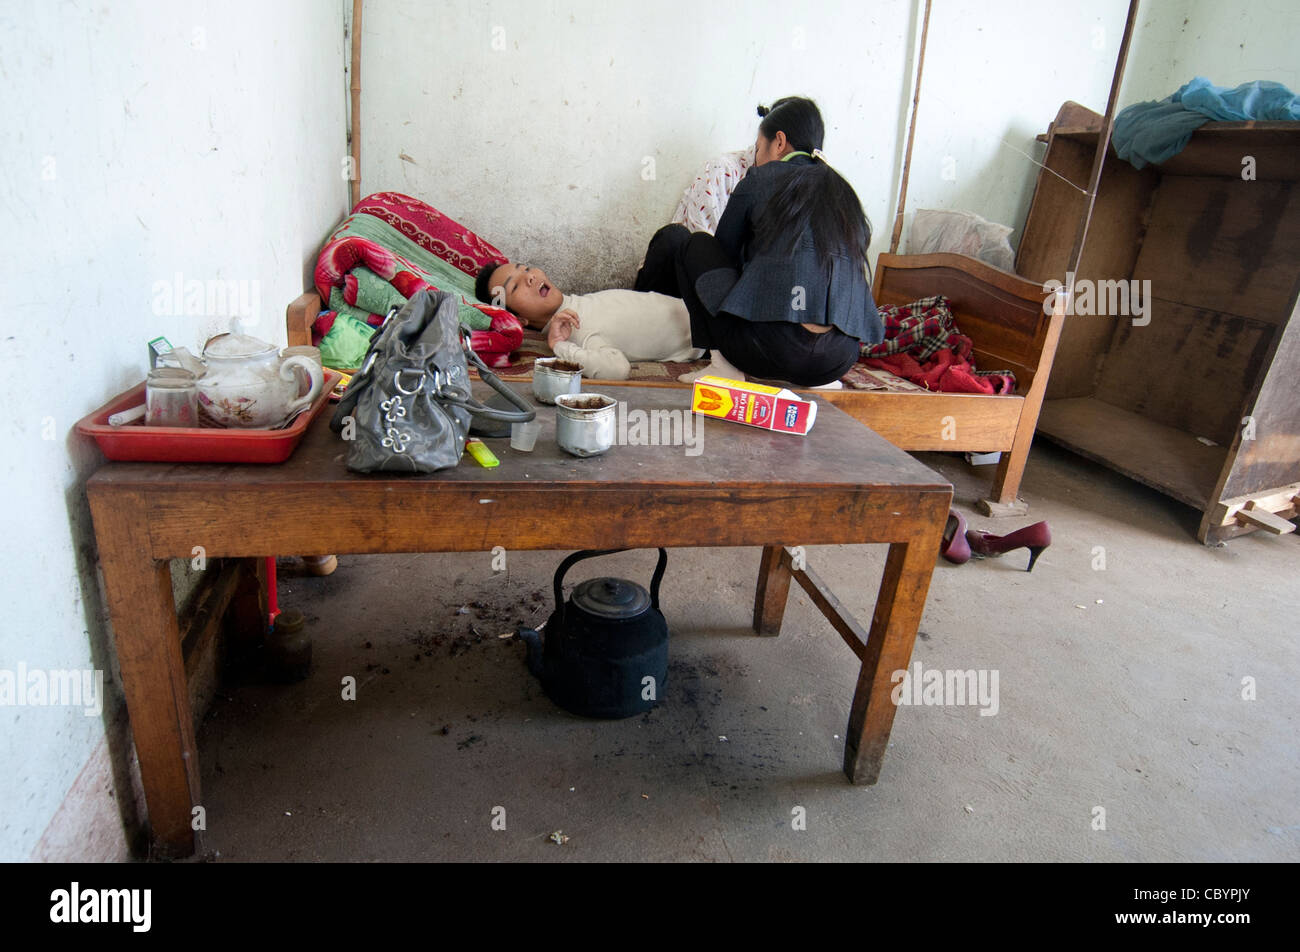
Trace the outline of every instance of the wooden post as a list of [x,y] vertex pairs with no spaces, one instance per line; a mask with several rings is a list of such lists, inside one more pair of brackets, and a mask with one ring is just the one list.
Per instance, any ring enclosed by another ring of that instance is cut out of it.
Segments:
[[753,628],[758,635],[771,637],[779,634],[788,596],[791,579],[789,556],[783,546],[765,546],[762,552],[753,617]]
[[1078,270],[1096,198],[1113,127],[1115,110],[1137,14],[1139,0],[1130,0],[1127,18],[1114,72],[1105,114],[1099,135],[1088,186],[1085,211],[1076,231],[1076,235],[1067,266],[1066,278],[1063,283],[1068,300],[1072,300],[1075,276]]
[[353,0],[353,13],[351,37],[351,62],[350,75],[351,121],[350,152],[352,163],[352,173],[349,212],[360,201],[360,98],[361,90],[360,79],[362,11],[363,0]]
[[875,784],[879,776],[897,707],[892,701],[893,673],[907,668],[923,611],[941,535],[936,521],[935,530],[926,532],[909,542],[890,545],[871,627],[861,654],[861,667],[850,711],[844,756],[844,770],[853,784]]
[[112,620],[123,689],[128,707],[155,849],[152,858],[165,859],[189,856],[196,850],[191,808],[201,803],[195,739],[186,673],[168,562],[152,559],[148,527],[141,515],[148,507],[142,496],[103,493],[93,490],[88,493],[96,531],[107,602]]
[[923,21],[919,55],[904,163],[900,186],[900,191],[889,251],[890,255],[896,253],[900,241],[903,224],[905,204],[919,103],[919,99],[931,8],[931,0],[926,0]]

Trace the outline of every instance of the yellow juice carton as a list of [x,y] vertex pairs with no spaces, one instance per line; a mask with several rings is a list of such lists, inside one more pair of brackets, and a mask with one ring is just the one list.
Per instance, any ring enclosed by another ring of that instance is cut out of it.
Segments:
[[775,431],[804,435],[811,429],[815,420],[817,407],[816,403],[802,399],[790,390],[753,383],[712,376],[705,376],[695,380],[692,398],[692,411],[698,413]]

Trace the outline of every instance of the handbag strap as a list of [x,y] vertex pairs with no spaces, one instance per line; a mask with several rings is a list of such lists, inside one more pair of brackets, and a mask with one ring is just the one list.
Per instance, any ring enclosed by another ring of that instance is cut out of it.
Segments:
[[439,397],[450,403],[471,410],[475,415],[501,422],[529,422],[536,418],[536,410],[525,399],[516,393],[485,365],[473,349],[468,346],[468,332],[461,328],[467,361],[475,367],[484,381],[517,408],[517,411],[489,408],[470,394],[455,388],[440,388]]
[[[458,387],[442,384],[442,374],[435,370],[434,376],[435,384],[434,395],[439,399],[453,405],[462,407],[479,416],[496,421],[509,423],[533,421],[537,411],[522,397],[516,393],[486,366],[470,345],[470,331],[462,326],[460,330],[461,343],[468,363],[477,369],[482,379],[518,409],[514,411],[487,407],[470,393]],[[352,413],[364,387],[371,379],[380,338],[398,310],[394,306],[388,313],[378,332],[373,336],[362,368],[350,383],[333,416],[330,425],[335,432],[341,431],[344,419]],[[405,392],[417,392],[423,385],[424,376],[414,390]]]

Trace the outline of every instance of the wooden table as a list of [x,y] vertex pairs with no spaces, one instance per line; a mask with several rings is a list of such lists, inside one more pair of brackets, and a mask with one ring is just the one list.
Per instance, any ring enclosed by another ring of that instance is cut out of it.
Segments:
[[[697,446],[618,445],[604,456],[578,460],[556,448],[553,408],[538,410],[543,426],[534,453],[515,453],[504,439],[490,442],[502,465],[485,470],[466,458],[454,469],[422,477],[350,474],[344,467],[345,444],[327,428],[328,412],[315,421],[290,460],[278,466],[108,463],[92,476],[87,487],[156,853],[177,856],[193,853],[192,808],[200,803],[199,771],[185,664],[167,559],[192,559],[199,546],[208,559],[262,557],[279,553],[489,552],[507,538],[512,549],[557,549],[722,546],[763,546],[753,619],[758,634],[778,634],[791,580],[803,586],[861,662],[847,733],[843,768],[853,783],[876,782],[894,718],[890,673],[907,668],[953,492],[950,483],[824,401],[808,437],[780,434],[687,413],[689,390],[588,385],[638,409],[676,411],[679,422],[702,426]],[[790,545],[890,543],[889,551],[869,632],[850,617]],[[234,605],[256,630],[260,622],[255,589],[245,584]]]

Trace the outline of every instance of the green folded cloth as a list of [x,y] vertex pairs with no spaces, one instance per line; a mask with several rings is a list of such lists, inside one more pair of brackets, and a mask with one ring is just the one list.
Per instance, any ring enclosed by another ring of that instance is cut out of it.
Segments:
[[[371,240],[382,247],[406,259],[428,275],[431,283],[440,290],[456,292],[460,297],[458,316],[461,323],[472,330],[485,330],[491,327],[491,318],[476,307],[475,279],[428,251],[388,224],[373,215],[358,214],[351,217],[345,227],[334,234],[334,239],[352,235]],[[375,309],[372,313],[385,314],[386,310]],[[355,268],[352,273],[356,274],[367,269]],[[361,291],[359,277],[358,304]]]
[[[403,306],[407,300],[388,282],[366,267],[356,267],[350,272],[357,280],[358,286],[356,308],[363,312],[386,315],[391,308]],[[331,294],[331,305],[333,305],[336,293],[341,301],[340,289],[334,288]]]
[[[328,366],[339,368],[355,368],[360,366],[376,328],[366,322],[371,314],[386,315],[392,307],[402,307],[408,301],[390,282],[364,266],[357,266],[349,272],[357,279],[357,300],[354,306],[343,299],[342,287],[331,288],[328,308],[338,313],[333,326],[320,342],[322,361]],[[358,214],[350,217],[332,238],[339,238],[353,235],[367,239],[406,259],[424,274],[433,287],[459,295],[458,317],[461,324],[472,330],[488,330],[492,319],[476,307],[475,279],[425,249],[379,218],[366,214]]]
[[356,316],[359,312],[344,303],[343,306],[353,313],[348,313],[335,306],[334,298],[338,289],[331,296],[331,307],[339,311],[328,334],[320,341],[319,347],[323,364],[328,367],[345,369],[359,367],[368,349],[370,341],[377,329],[366,323],[365,318]]

